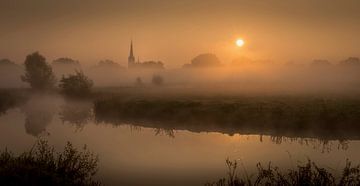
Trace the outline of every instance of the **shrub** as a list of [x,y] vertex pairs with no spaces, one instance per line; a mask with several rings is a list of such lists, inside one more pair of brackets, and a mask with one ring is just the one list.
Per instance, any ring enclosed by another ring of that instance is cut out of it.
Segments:
[[347,159],[345,167],[343,170],[340,178],[336,179],[327,169],[318,167],[315,163],[309,160],[305,165],[298,165],[297,168],[292,169],[285,172],[280,172],[279,168],[272,166],[269,162],[268,166],[264,167],[259,163],[257,165],[258,172],[253,179],[252,177],[239,178],[237,175],[237,161],[231,161],[227,159],[226,162],[227,168],[228,166],[227,178],[222,178],[215,182],[204,184],[207,186],[242,186],[249,185],[247,186],[268,185],[279,185],[283,186],[298,185],[304,185],[313,186],[320,185],[324,186],[349,185],[360,185],[360,166],[352,166],[350,162]]
[[159,86],[163,85],[164,81],[163,77],[159,75],[154,75],[152,78],[152,83],[157,86]]
[[75,75],[70,75],[67,77],[63,76],[60,82],[59,86],[62,90],[62,91],[65,95],[77,97],[90,95],[92,86],[93,86],[93,81],[91,80],[81,72],[78,71],[77,70]]
[[136,86],[140,87],[144,85],[144,84],[141,78],[139,77],[137,77],[135,82],[135,86]]
[[61,153],[56,153],[53,147],[49,146],[46,140],[39,140],[33,148],[29,151],[25,152],[18,156],[16,156],[11,152],[6,149],[0,153],[0,183],[3,185],[61,185],[77,185],[81,186],[94,185],[100,185],[100,183],[93,181],[92,178],[97,172],[98,161],[98,157],[88,151],[86,146],[80,151],[73,147],[71,143],[68,142],[63,152]]

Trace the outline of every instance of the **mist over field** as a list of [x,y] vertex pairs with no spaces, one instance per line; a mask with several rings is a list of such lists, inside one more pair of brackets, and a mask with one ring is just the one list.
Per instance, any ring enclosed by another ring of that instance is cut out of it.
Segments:
[[[244,60],[239,62],[236,61],[229,64],[222,64],[218,66],[212,66],[170,69],[129,69],[116,63],[91,66],[83,66],[79,62],[75,67],[73,64],[53,65],[52,66],[57,79],[61,79],[62,76],[72,74],[76,71],[81,71],[92,79],[96,88],[123,87],[139,87],[136,83],[137,78],[141,79],[143,90],[150,89],[148,90],[160,89],[164,92],[170,91],[172,93],[200,93],[204,94],[211,93],[230,94],[234,93],[247,94],[294,94],[298,93],[305,94],[346,94],[350,95],[359,93],[360,83],[360,64],[345,64],[341,63],[333,64],[329,63],[323,64],[316,64],[316,62],[301,64],[292,64],[294,63],[281,64],[265,61],[254,61]],[[26,88],[29,86],[21,81],[20,77],[24,70],[23,64],[14,64],[10,66],[3,65],[0,70],[2,75],[0,82],[0,87],[5,88]],[[159,75],[164,79],[164,83],[161,87],[153,86],[151,80],[154,75]]]
[[314,1],[294,0],[109,0],[0,0],[0,185],[21,185],[138,186],[168,185],[175,186],[228,186],[293,185],[326,186],[360,185],[360,17],[360,0],[318,0]]

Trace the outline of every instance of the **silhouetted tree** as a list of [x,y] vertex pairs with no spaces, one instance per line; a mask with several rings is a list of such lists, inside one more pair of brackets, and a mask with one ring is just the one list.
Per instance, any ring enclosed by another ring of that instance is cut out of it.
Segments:
[[340,65],[347,66],[352,66],[356,65],[359,66],[360,64],[360,59],[357,57],[349,57],[349,58],[345,60],[340,62]]
[[160,61],[146,61],[144,62],[140,62],[133,64],[134,69],[135,68],[142,69],[164,69],[165,67],[164,68],[164,63]]
[[207,54],[203,54],[196,56],[193,60],[192,58],[191,64],[186,64],[183,66],[184,68],[191,67],[216,67],[221,65],[221,63],[219,59],[218,59],[216,55],[209,53],[205,53]]
[[47,63],[45,58],[37,52],[31,54],[26,57],[25,64],[25,75],[21,76],[22,81],[29,83],[32,88],[35,89],[41,90],[48,89],[53,87],[56,81],[51,66]]
[[311,66],[317,67],[321,67],[330,66],[331,64],[328,60],[316,59],[317,60],[313,60],[311,64]]
[[55,65],[70,65],[79,66],[80,64],[79,62],[73,59],[65,57],[61,58],[59,58],[55,60],[54,60],[52,64]]
[[137,77],[136,80],[135,85],[138,86],[143,86],[143,83],[141,78],[139,77]]
[[96,66],[96,68],[125,68],[123,67],[119,64],[111,60],[103,60],[99,62]]
[[154,75],[152,78],[152,83],[157,86],[159,86],[163,85],[164,81],[163,77],[159,75]]
[[12,61],[8,59],[0,59],[0,66],[16,66],[16,64]]
[[81,72],[78,71],[77,70],[75,75],[70,75],[67,77],[63,76],[60,82],[59,86],[62,90],[63,93],[69,96],[73,96],[77,97],[82,96],[86,96],[90,94],[91,93],[91,89],[93,85],[93,81],[91,80]]

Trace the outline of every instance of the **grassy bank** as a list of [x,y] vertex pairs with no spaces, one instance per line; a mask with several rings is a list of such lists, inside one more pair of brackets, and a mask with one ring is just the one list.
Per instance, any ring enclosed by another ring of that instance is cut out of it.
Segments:
[[66,146],[63,152],[55,152],[54,148],[48,145],[47,141],[39,140],[32,149],[19,155],[16,155],[6,149],[0,153],[0,185],[59,185],[57,186],[69,185],[85,186],[92,185],[101,185],[91,178],[97,173],[98,158],[88,151],[86,147],[79,151],[69,143]]
[[313,162],[309,160],[305,165],[299,165],[295,168],[282,172],[279,169],[279,168],[272,165],[270,163],[266,166],[264,166],[259,163],[257,165],[258,174],[250,175],[244,170],[242,173],[243,177],[239,177],[238,166],[237,161],[226,160],[226,164],[228,169],[227,176],[228,177],[222,178],[217,181],[204,184],[207,186],[247,186],[270,185],[287,186],[296,185],[319,186],[329,186],[360,185],[360,165],[355,165],[357,166],[352,165],[350,161],[346,161],[345,167],[343,168],[339,177],[335,177],[329,170],[325,168],[319,167]]
[[230,99],[218,97],[208,98],[197,98],[193,97],[187,98],[148,98],[144,97],[136,98],[126,98],[119,96],[109,96],[100,98],[94,101],[94,107],[95,117],[98,122],[120,123],[130,123],[148,127],[170,129],[184,129],[198,132],[205,131],[214,131],[232,134],[241,132],[243,134],[260,134],[276,136],[305,137],[315,137],[327,139],[338,139],[349,138],[358,139],[360,130],[360,99],[350,98],[332,98],[327,99],[311,97],[254,97],[232,98]]

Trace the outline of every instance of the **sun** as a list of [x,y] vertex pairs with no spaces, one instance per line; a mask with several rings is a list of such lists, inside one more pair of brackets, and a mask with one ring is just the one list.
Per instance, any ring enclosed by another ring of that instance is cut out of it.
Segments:
[[238,47],[242,47],[245,43],[243,39],[238,39],[236,40],[236,44]]

